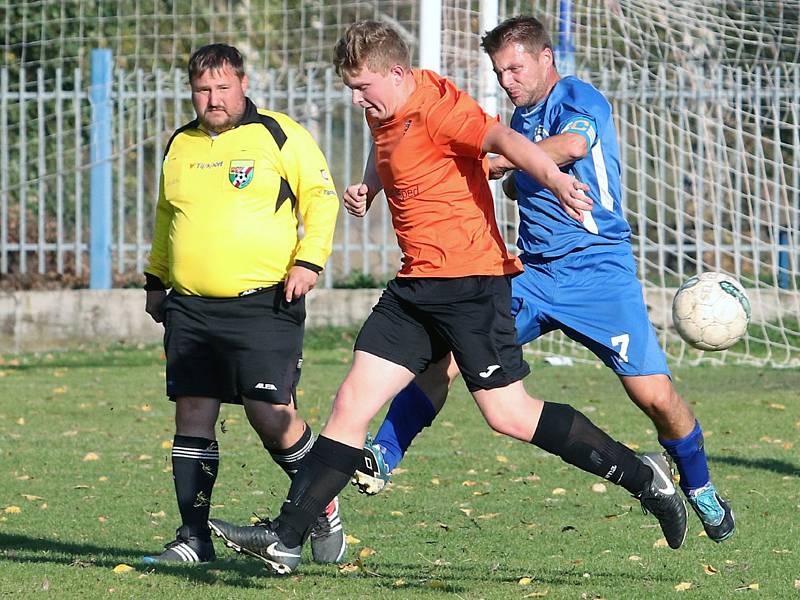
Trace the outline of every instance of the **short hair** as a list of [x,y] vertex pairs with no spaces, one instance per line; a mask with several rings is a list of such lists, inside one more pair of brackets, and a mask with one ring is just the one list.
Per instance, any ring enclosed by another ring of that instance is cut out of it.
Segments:
[[546,48],[553,50],[552,43],[543,23],[532,16],[517,16],[505,20],[483,36],[481,40],[481,46],[490,57],[509,44],[514,43],[521,44],[527,53],[536,55]]
[[225,44],[218,43],[206,45],[196,50],[192,55],[188,64],[188,73],[190,82],[203,75],[206,71],[213,70],[219,70],[223,68],[227,65],[234,71],[240,80],[244,77],[244,62],[241,54],[235,47]]
[[393,66],[397,64],[410,69],[410,51],[408,46],[397,31],[389,25],[376,21],[364,20],[353,24],[348,27],[343,36],[336,44],[334,49],[333,62],[338,75],[358,73],[365,65],[372,72],[385,74]]

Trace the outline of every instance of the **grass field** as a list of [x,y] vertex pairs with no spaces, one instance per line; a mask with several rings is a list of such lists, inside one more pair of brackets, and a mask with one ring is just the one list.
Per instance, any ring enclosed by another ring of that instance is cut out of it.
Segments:
[[[800,371],[731,366],[677,369],[676,383],[698,413],[706,431],[706,445],[716,482],[732,502],[738,518],[738,534],[721,546],[708,541],[693,514],[685,547],[675,552],[661,544],[658,526],[621,488],[596,491],[597,480],[532,447],[490,433],[459,381],[438,422],[421,436],[386,493],[367,499],[348,487],[343,496],[343,515],[348,532],[354,539],[344,568],[304,563],[294,577],[270,577],[257,561],[236,555],[218,544],[219,560],[211,566],[146,568],[139,560],[171,540],[178,523],[170,471],[173,406],[163,398],[164,365],[159,348],[112,348],[1,359],[0,379],[0,596],[27,598],[527,598],[799,598],[800,589],[800,442]],[[238,407],[226,407],[219,430],[221,468],[214,499],[213,515],[242,523],[255,512],[274,516],[287,490],[287,479],[268,459]],[[623,396],[613,374],[595,366],[551,367],[531,358],[534,373],[525,383],[533,394],[574,405],[623,442],[641,450],[656,449],[653,427]],[[309,333],[300,395],[301,411],[317,432],[326,416],[332,397],[350,362],[350,332],[328,331]],[[115,572],[117,565],[130,565],[134,570]]]

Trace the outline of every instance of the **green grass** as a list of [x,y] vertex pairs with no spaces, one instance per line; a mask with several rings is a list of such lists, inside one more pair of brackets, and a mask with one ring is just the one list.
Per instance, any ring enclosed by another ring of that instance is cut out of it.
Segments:
[[[350,549],[349,559],[365,554],[352,573],[306,562],[293,578],[269,577],[259,563],[218,547],[220,560],[211,567],[145,567],[139,559],[172,539],[177,520],[166,442],[173,437],[173,405],[163,398],[164,367],[159,348],[114,348],[3,358],[0,370],[0,596],[71,598],[522,598],[545,594],[551,598],[797,598],[796,580],[800,579],[800,459],[798,455],[800,372],[736,366],[683,368],[675,372],[676,383],[696,410],[707,432],[706,445],[716,482],[732,502],[740,525],[734,538],[719,546],[698,535],[702,529],[693,515],[688,540],[679,552],[656,546],[661,534],[653,518],[642,515],[637,503],[615,486],[600,494],[590,488],[599,481],[530,446],[491,434],[459,381],[438,422],[419,438],[390,489],[375,498],[360,497],[351,487],[343,493],[343,516],[349,533],[361,540]],[[238,407],[223,408],[224,433],[219,433],[222,461],[214,502],[215,516],[241,522],[254,513],[275,515],[287,489],[287,480],[265,455]],[[548,367],[536,359],[528,390],[546,399],[571,403],[623,442],[644,449],[656,448],[653,427],[624,397],[612,373],[594,366]],[[349,364],[352,331],[309,332],[300,403],[302,413],[318,431],[337,387]],[[136,569],[119,575],[112,570],[121,563]],[[692,584],[683,594],[674,589],[684,581]]]

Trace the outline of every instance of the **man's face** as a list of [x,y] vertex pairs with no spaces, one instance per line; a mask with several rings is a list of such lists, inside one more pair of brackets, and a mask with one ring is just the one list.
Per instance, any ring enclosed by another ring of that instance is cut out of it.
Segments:
[[200,121],[204,128],[211,132],[220,133],[238,125],[245,110],[245,94],[247,87],[247,76],[239,78],[234,70],[226,64],[220,69],[209,69],[194,79],[191,83],[193,106]]
[[546,96],[548,89],[548,78],[553,71],[552,50],[546,48],[535,55],[527,52],[522,44],[513,42],[504,46],[490,57],[499,83],[506,93],[513,104],[518,107],[535,105]]
[[379,121],[389,120],[394,114],[403,100],[402,96],[401,85],[404,73],[401,67],[397,66],[392,68],[385,74],[378,73],[370,71],[365,65],[357,74],[343,74],[343,83],[352,90],[352,103],[364,109],[367,115]]

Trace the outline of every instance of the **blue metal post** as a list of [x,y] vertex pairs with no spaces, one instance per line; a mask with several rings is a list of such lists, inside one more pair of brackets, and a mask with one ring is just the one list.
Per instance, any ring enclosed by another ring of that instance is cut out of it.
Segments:
[[780,249],[778,253],[778,284],[779,288],[786,289],[790,288],[789,267],[788,236],[788,232],[782,229],[779,234],[779,247]]
[[556,50],[557,66],[558,70],[561,75],[571,75],[575,74],[575,48],[573,43],[572,28],[572,21],[573,7],[572,0],[560,0],[559,7],[559,35],[558,44]]
[[112,234],[112,165],[111,161],[112,147],[112,108],[111,104],[112,54],[109,49],[91,49],[91,79],[89,96],[91,109],[90,142],[90,270],[90,289],[110,289],[112,285],[112,260],[111,256]]

